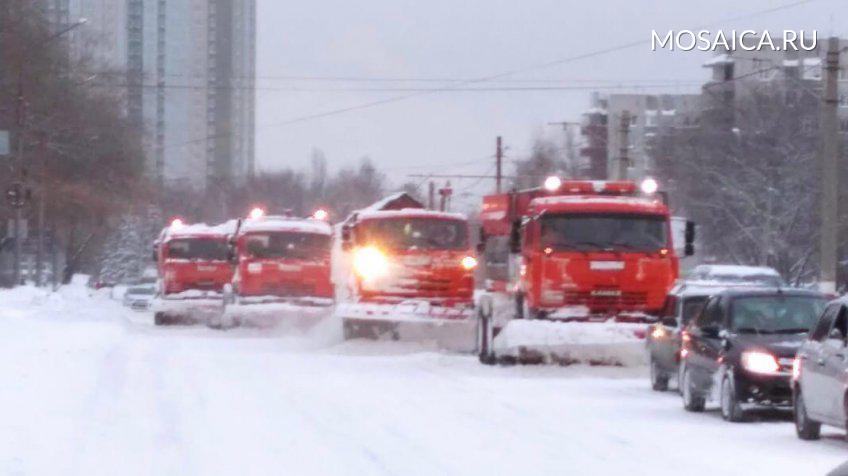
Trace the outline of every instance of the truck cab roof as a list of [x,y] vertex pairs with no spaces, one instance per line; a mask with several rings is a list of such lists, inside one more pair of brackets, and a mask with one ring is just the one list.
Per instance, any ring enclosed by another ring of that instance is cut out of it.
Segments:
[[235,232],[237,223],[234,219],[229,221],[215,225],[208,225],[204,223],[186,224],[173,224],[164,228],[160,234],[158,241],[162,243],[175,239],[208,238],[225,238]]
[[658,198],[650,197],[571,195],[564,196],[553,196],[536,198],[531,201],[527,211],[531,214],[580,212],[585,213],[599,212],[606,213],[634,213],[664,215],[668,215],[668,207]]
[[268,233],[275,232],[309,233],[324,235],[332,235],[332,229],[330,225],[323,221],[311,218],[302,218],[270,215],[259,218],[252,218],[244,219],[238,229],[237,234],[242,235],[247,233],[262,232]]

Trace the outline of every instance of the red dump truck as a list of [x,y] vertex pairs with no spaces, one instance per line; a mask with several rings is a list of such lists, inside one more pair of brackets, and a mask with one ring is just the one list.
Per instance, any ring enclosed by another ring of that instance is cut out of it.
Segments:
[[[503,358],[525,361],[588,361],[592,363],[625,364],[636,363],[644,358],[643,338],[647,324],[655,320],[678,276],[679,264],[672,237],[670,212],[654,180],[648,179],[639,187],[632,181],[577,181],[549,177],[541,188],[485,196],[481,216],[487,294],[481,298],[477,345],[482,362],[491,363]],[[686,255],[693,253],[694,224],[686,223]]]
[[187,224],[179,219],[174,219],[168,227],[164,228],[154,243],[154,256],[158,269],[157,292],[153,302],[154,320],[156,325],[181,322],[207,322],[220,312],[224,285],[230,282],[234,270],[228,260],[227,240],[235,228],[235,221],[213,226],[202,224]]
[[446,347],[474,349],[474,271],[477,261],[470,239],[468,220],[462,214],[428,210],[420,203],[405,194],[397,194],[352,214],[341,226],[343,253],[339,260],[345,270],[348,297],[337,307],[337,314],[342,318],[346,337],[376,338],[382,336],[404,340],[435,340]]

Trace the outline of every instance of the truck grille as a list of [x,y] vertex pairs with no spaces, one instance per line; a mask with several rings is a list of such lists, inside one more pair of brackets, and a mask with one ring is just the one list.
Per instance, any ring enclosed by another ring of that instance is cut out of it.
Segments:
[[583,305],[592,308],[617,308],[621,307],[630,308],[644,307],[647,303],[647,293],[641,292],[621,292],[617,290],[603,289],[593,291],[565,291],[565,305]]
[[263,294],[284,297],[298,297],[315,296],[315,285],[307,283],[285,282],[280,283],[270,283],[263,286]]

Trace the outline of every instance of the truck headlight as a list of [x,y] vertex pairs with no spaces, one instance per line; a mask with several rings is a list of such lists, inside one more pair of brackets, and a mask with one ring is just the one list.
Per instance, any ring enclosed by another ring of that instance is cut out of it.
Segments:
[[367,280],[378,278],[386,275],[388,270],[388,261],[383,253],[378,249],[374,247],[365,247],[355,250],[353,258],[353,267],[355,272],[361,277]]
[[742,353],[741,359],[742,365],[747,371],[760,374],[774,374],[779,372],[780,366],[775,356],[769,353],[760,351],[747,351]]
[[461,263],[462,267],[466,270],[471,270],[477,267],[478,263],[477,259],[475,257],[471,256],[464,256],[466,257],[462,258]]

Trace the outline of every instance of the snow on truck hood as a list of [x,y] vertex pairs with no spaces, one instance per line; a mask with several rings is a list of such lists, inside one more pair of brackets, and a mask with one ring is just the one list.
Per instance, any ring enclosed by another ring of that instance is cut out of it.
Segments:
[[357,214],[360,220],[373,219],[400,218],[414,217],[425,218],[447,219],[467,221],[466,216],[460,213],[443,212],[425,209],[409,208],[398,210],[385,210],[377,211],[373,210],[361,211]]
[[285,232],[308,233],[326,235],[332,235],[332,229],[330,225],[320,220],[269,216],[259,219],[247,219],[243,221],[239,231],[240,233],[259,232]]
[[194,237],[225,237],[230,235],[235,232],[237,224],[237,220],[231,220],[217,225],[208,225],[204,223],[186,224],[179,227],[167,227],[163,229],[160,235],[160,241],[166,241],[172,239]]

